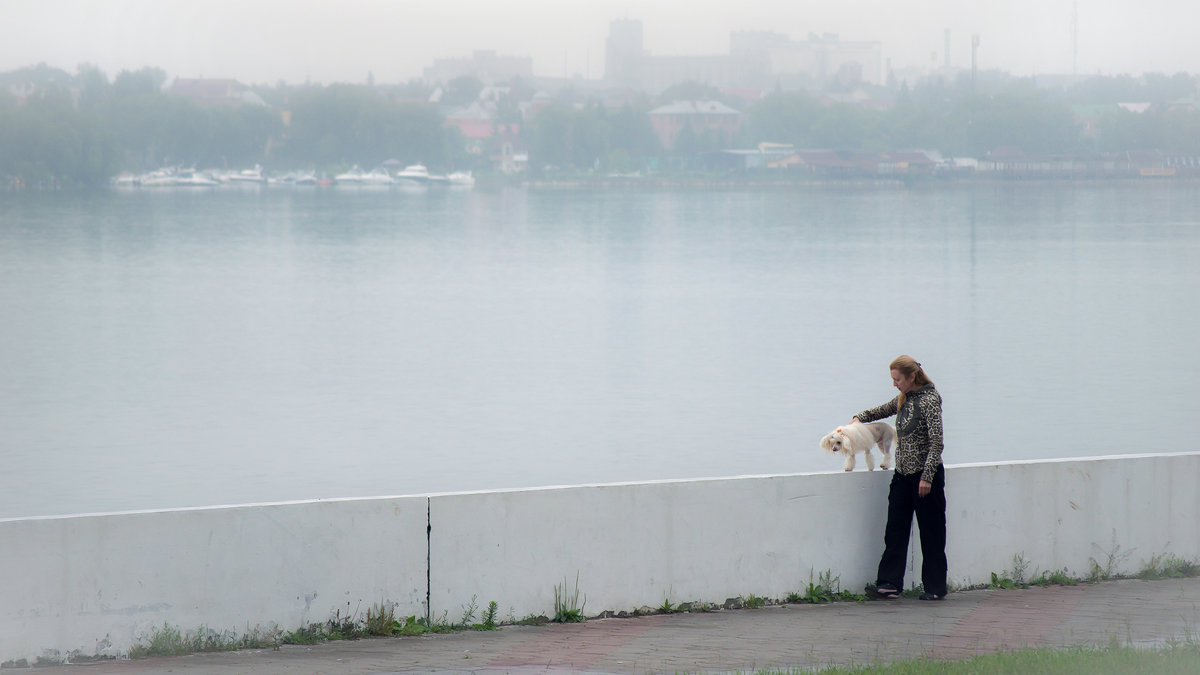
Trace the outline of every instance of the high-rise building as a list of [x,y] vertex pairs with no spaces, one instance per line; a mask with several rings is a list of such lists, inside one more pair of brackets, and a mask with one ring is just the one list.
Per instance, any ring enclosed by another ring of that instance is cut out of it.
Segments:
[[640,76],[646,56],[643,45],[642,21],[629,19],[618,19],[610,22],[610,31],[606,41],[605,68],[604,79],[612,85],[640,89],[641,85]]
[[810,34],[806,40],[795,40],[783,34],[767,31],[740,31],[731,33],[729,55],[661,56],[650,55],[644,48],[641,22],[631,18],[612,21],[606,44],[606,64],[605,79],[610,85],[637,89],[655,93],[680,82],[691,81],[718,87],[744,86],[766,88],[783,81],[811,86],[824,86],[830,83],[853,84],[860,82],[883,84],[881,42],[844,42],[835,34]]

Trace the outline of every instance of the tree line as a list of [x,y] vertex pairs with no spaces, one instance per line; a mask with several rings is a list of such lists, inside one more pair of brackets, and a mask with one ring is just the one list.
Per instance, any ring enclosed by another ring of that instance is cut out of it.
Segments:
[[21,101],[7,88],[0,86],[0,181],[16,179],[28,185],[102,185],[119,171],[143,171],[166,166],[190,166],[198,168],[238,168],[261,164],[268,167],[323,169],[361,164],[371,166],[391,157],[411,157],[439,166],[452,164],[456,155],[466,153],[457,130],[445,128],[443,115],[433,106],[398,101],[379,88],[344,84],[321,87],[281,87],[265,91],[277,105],[203,106],[165,91],[166,73],[155,68],[121,72],[111,82],[97,69],[82,66],[70,83],[56,82],[38,86]]
[[[658,160],[693,156],[706,150],[754,146],[763,141],[793,144],[797,147],[881,151],[910,148],[932,149],[948,156],[981,156],[998,147],[1015,146],[1029,154],[1082,154],[1154,149],[1190,156],[1200,155],[1200,114],[1195,105],[1167,105],[1180,99],[1196,101],[1197,83],[1192,75],[1092,78],[1068,87],[1038,87],[1036,80],[986,72],[977,79],[964,74],[953,80],[934,79],[892,90],[890,107],[838,102],[837,97],[798,91],[775,91],[750,104],[724,98],[721,91],[697,83],[678,84],[654,98],[643,95],[615,109],[564,86],[547,105],[523,118],[519,107],[535,93],[529,82],[511,82],[497,109],[499,121],[520,123],[531,169],[634,171]],[[261,164],[269,168],[335,170],[357,164],[370,167],[391,157],[441,168],[489,169],[486,147],[471,152],[457,128],[445,124],[445,108],[472,102],[483,85],[473,78],[460,78],[445,85],[441,106],[425,102],[431,88],[421,83],[389,87],[351,84],[258,87],[254,90],[272,105],[202,106],[165,92],[166,72],[153,68],[121,72],[111,81],[97,68],[82,65],[73,76],[61,72],[20,99],[0,80],[0,180],[37,184],[100,185],[121,170],[141,171],[167,165],[232,168]],[[685,130],[668,152],[658,143],[648,112],[671,100],[722,100],[745,114],[736,138],[723,138]],[[1076,113],[1079,106],[1097,106],[1101,111],[1086,130]],[[1156,104],[1141,113],[1111,104],[1137,100]]]

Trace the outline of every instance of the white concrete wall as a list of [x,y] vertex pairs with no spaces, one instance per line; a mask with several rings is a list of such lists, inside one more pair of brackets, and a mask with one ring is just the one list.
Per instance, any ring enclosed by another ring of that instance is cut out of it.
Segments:
[[431,604],[435,611],[449,610],[453,619],[475,594],[482,605],[496,599],[503,615],[553,614],[554,585],[575,589],[576,575],[587,615],[661,605],[665,598],[675,604],[691,601],[718,602],[749,593],[777,598],[806,585],[811,573],[831,569],[846,579],[863,579],[878,561],[889,474],[857,472],[595,486],[434,496],[431,500]]
[[[554,586],[579,587],[587,615],[691,601],[716,602],[750,593],[780,599],[828,569],[855,592],[872,579],[881,550],[889,473],[861,471],[521,490],[0,521],[0,662],[42,656],[122,654],[165,623],[187,631],[201,626],[240,633],[274,624],[287,631],[349,611],[361,617],[374,602],[393,602],[397,615],[423,614],[428,590],[432,616],[457,621],[473,598],[480,611],[495,600],[502,618],[553,613]],[[987,582],[991,573],[1012,570],[1014,554],[1029,563],[1028,574],[1065,568],[1075,576],[1087,575],[1092,559],[1115,572],[1134,573],[1157,554],[1200,560],[1200,457],[1200,453],[952,466],[947,469],[950,580],[960,585]],[[915,534],[908,584],[919,582]]]
[[[750,593],[779,599],[827,571],[840,578],[842,587],[858,592],[874,578],[882,546],[889,472],[858,473],[808,474],[446,495],[431,497],[431,606],[455,619],[475,595],[480,606],[496,599],[503,615],[552,614],[554,585],[579,586],[588,614],[691,601],[715,602]],[[1027,574],[1066,569],[1074,576],[1087,576],[1092,559],[1115,572],[1135,573],[1156,553],[1200,560],[1200,453],[951,466],[947,470],[947,549],[952,583],[962,586],[988,582],[992,572],[1012,571],[1016,555],[1028,564]],[[906,585],[919,584],[920,557],[917,529],[914,524]]]
[[85,656],[123,654],[166,623],[186,631],[203,627],[242,634],[255,627],[278,625],[289,630],[329,619],[335,611],[356,612],[360,618],[373,603],[390,600],[421,614],[426,594],[426,497],[367,500],[347,500],[0,521],[0,661],[62,657],[75,652]]
[[948,555],[952,579],[963,585],[989,581],[991,571],[1011,570],[1014,555],[1021,555],[1031,565],[1029,573],[1066,569],[1075,576],[1087,576],[1093,559],[1103,569],[1113,562],[1115,572],[1136,573],[1155,556],[1167,553],[1196,561],[1200,555],[1200,453],[1168,455],[1135,455],[1094,459],[963,465],[948,469]]

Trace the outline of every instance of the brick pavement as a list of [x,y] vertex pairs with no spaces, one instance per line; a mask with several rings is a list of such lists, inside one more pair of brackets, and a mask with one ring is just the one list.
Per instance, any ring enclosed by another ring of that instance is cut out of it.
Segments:
[[343,641],[311,646],[286,646],[277,651],[258,650],[127,661],[112,661],[34,669],[39,673],[125,674],[130,673],[248,674],[387,673],[593,673],[726,672],[873,664],[922,656],[949,659],[1031,646],[1057,647],[1112,644],[1159,645],[1172,639],[1200,639],[1200,579],[1149,581],[1131,580],[1065,587],[955,592],[938,604],[906,599],[883,602],[799,605],[589,621],[583,624],[504,628],[496,631]]

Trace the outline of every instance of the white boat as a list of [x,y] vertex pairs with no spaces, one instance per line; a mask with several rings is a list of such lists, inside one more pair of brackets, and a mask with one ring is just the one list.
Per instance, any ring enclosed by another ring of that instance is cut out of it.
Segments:
[[320,184],[314,172],[308,171],[310,172],[296,172],[291,175],[291,184],[299,186],[316,186]]
[[176,177],[175,172],[171,169],[165,168],[143,173],[138,180],[138,184],[144,187],[161,187],[174,186]]
[[231,173],[226,176],[229,183],[238,183],[263,184],[267,182],[266,176],[264,174],[261,166],[257,165],[252,169],[245,169],[238,172]]
[[348,172],[341,174],[335,176],[334,180],[337,185],[376,186],[390,185],[396,182],[394,178],[385,170],[381,168],[376,168],[369,172],[364,172],[356,166]]
[[447,183],[451,186],[460,187],[472,187],[475,183],[475,179],[470,171],[464,172],[452,172],[446,176]]
[[424,185],[446,183],[448,179],[444,176],[439,176],[430,174],[427,168],[421,164],[417,164],[408,166],[396,173],[396,180],[402,183]]
[[221,184],[203,172],[199,172],[192,170],[184,170],[177,173],[173,185],[184,187],[213,187]]
[[293,171],[280,176],[269,177],[266,182],[270,185],[283,186],[317,186],[321,184],[314,171]]
[[363,185],[391,185],[395,183],[395,180],[385,169],[377,168],[363,175]]
[[164,168],[145,173],[139,177],[138,182],[142,187],[218,187],[221,183],[203,172],[199,172],[192,169],[184,169]]
[[354,166],[351,170],[344,173],[335,175],[334,178],[335,183],[341,185],[350,185],[361,184],[363,179],[364,173],[358,166]]

